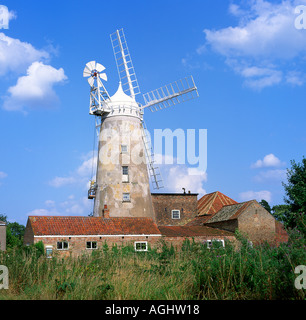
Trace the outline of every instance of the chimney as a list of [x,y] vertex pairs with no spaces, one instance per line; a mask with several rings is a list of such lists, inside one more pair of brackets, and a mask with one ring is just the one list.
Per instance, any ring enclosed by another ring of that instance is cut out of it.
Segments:
[[109,219],[110,218],[109,213],[109,208],[108,210],[107,205],[104,205],[103,213],[103,217],[107,219]]
[[185,188],[181,188],[184,190],[184,194],[186,194]]
[[190,194],[191,193],[189,189],[188,194]]

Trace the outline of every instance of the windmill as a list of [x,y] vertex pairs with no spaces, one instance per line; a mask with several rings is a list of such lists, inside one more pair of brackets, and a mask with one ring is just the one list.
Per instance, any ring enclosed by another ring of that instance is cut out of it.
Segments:
[[95,116],[99,139],[96,181],[92,181],[87,197],[95,200],[94,207],[94,216],[103,216],[107,208],[111,217],[147,217],[154,218],[149,182],[150,177],[154,189],[159,189],[163,187],[160,171],[154,160],[154,154],[143,117],[145,108],[149,108],[153,112],[175,105],[199,96],[192,76],[176,81],[165,86],[147,93],[143,95],[144,104],[137,102],[135,96],[141,93],[127,44],[123,29],[119,29],[110,36],[120,81],[117,92],[111,97],[101,81],[107,81],[107,76],[103,72],[106,68],[93,60],[86,64],[83,74],[87,78],[90,85],[90,102],[89,113]]

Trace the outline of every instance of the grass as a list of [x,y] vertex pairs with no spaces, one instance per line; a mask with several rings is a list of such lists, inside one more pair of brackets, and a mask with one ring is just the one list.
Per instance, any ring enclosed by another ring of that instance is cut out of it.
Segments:
[[58,258],[46,259],[40,246],[14,248],[0,254],[0,264],[9,267],[9,289],[0,289],[0,299],[45,300],[176,300],[196,300],[200,299],[219,300],[255,300],[261,299],[273,300],[280,299],[305,300],[305,289],[297,290],[293,284],[297,276],[294,272],[296,265],[306,265],[305,238],[297,232],[291,235],[291,241],[276,248],[266,245],[250,247],[246,240],[241,239],[241,246],[239,250],[233,248],[230,243],[226,243],[226,247],[209,249],[204,245],[191,241],[185,241],[181,249],[175,249],[161,242],[159,248],[151,249],[147,252],[135,252],[132,246],[116,247],[109,247],[105,245],[101,250],[95,250],[89,255],[84,255],[77,258]]

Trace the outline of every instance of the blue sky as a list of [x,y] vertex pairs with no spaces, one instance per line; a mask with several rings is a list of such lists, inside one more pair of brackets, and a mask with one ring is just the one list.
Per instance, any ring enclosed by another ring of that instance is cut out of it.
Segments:
[[[41,1],[1,0],[0,5],[6,5],[10,12],[9,28],[0,30],[0,213],[8,216],[9,220],[25,224],[28,215],[43,214],[68,215],[88,215],[92,210],[93,202],[87,199],[87,184],[91,177],[94,135],[94,118],[88,114],[89,100],[89,87],[82,75],[85,64],[92,59],[102,63],[108,76],[107,89],[112,96],[117,89],[119,80],[109,35],[117,29],[124,29],[141,91],[145,93],[192,74],[199,90],[199,98],[155,113],[146,110],[145,118],[148,129],[153,134],[154,129],[207,129],[207,171],[191,176],[190,165],[161,165],[166,192],[182,192],[182,187],[201,194],[220,191],[238,201],[267,199],[271,205],[283,203],[284,192],[281,182],[286,180],[286,168],[290,167],[290,160],[301,161],[305,151],[306,140],[305,117],[305,78],[306,29],[297,29],[294,24],[298,16],[295,12],[296,5],[306,5],[306,1],[268,1],[258,0],[240,1],[208,0],[172,1],[90,1]],[[140,94],[137,101],[143,102]]]

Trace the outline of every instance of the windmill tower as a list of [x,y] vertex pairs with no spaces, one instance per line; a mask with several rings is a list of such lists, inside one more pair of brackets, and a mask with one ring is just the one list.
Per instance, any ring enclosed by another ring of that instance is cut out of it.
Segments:
[[163,188],[161,175],[158,168],[154,162],[154,155],[150,141],[143,118],[145,108],[149,108],[152,112],[198,97],[197,89],[191,76],[147,93],[143,95],[145,103],[143,105],[136,101],[135,96],[140,93],[139,87],[123,30],[123,28],[110,35],[120,80],[118,90],[113,96],[109,95],[102,81],[107,81],[107,76],[103,72],[105,67],[94,61],[87,63],[82,76],[87,77],[90,87],[90,114],[95,116],[99,139],[96,181],[92,181],[87,197],[94,200],[94,216],[104,216],[107,208],[111,217],[154,217],[149,181],[150,176],[154,190]]

